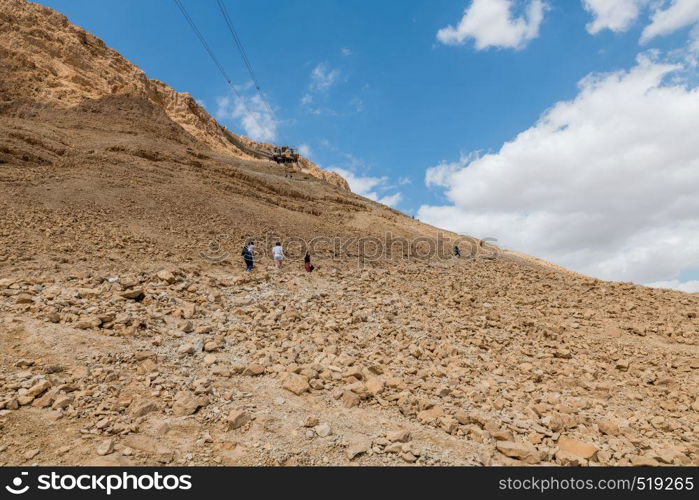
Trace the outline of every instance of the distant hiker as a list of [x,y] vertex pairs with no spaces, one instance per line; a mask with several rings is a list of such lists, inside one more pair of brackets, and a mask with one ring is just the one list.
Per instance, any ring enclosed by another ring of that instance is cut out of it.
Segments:
[[241,255],[243,257],[246,267],[246,271],[252,271],[254,267],[254,256],[253,252],[254,248],[254,245],[251,241],[248,245],[244,246]]
[[311,260],[310,253],[306,252],[304,259],[304,264],[306,272],[313,272],[314,268],[316,267],[311,264]]
[[461,252],[459,247],[456,244],[454,247],[454,254],[458,259],[461,255]]
[[272,249],[273,259],[277,268],[281,268],[283,259],[284,259],[282,244],[278,241]]

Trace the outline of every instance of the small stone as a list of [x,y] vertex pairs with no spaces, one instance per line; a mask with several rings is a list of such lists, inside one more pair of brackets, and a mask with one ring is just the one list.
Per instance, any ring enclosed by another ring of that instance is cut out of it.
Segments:
[[134,300],[138,301],[143,299],[145,295],[144,294],[144,290],[141,288],[135,288],[121,293],[121,297],[132,300]]
[[385,385],[382,379],[374,377],[367,379],[366,385],[367,391],[371,394],[375,396],[380,395],[384,390]]
[[18,295],[15,301],[18,304],[26,304],[33,303],[33,298],[31,295],[27,294],[21,294],[19,295]]
[[51,387],[51,384],[49,380],[42,380],[28,389],[27,393],[25,395],[33,398],[41,394]]
[[102,320],[96,317],[90,317],[88,318],[84,318],[77,322],[73,324],[73,327],[77,329],[84,330],[98,328],[102,325]]
[[53,409],[64,409],[68,407],[74,401],[74,397],[69,395],[65,396],[61,396],[57,397],[52,406]]
[[317,426],[319,422],[319,419],[315,416],[307,416],[305,420],[303,425],[307,428],[311,428]]
[[181,354],[191,355],[195,353],[195,346],[192,344],[184,344],[178,348],[178,352]]
[[602,419],[597,421],[597,425],[600,431],[605,434],[612,436],[618,436],[621,432],[620,428],[618,424],[612,420],[608,419]]
[[259,364],[252,364],[247,366],[243,372],[243,375],[250,376],[257,376],[261,375],[265,373],[265,367]]
[[177,416],[188,416],[196,413],[198,409],[205,405],[205,403],[201,398],[195,397],[190,391],[179,391],[175,396],[175,400],[172,407],[173,413]]
[[190,319],[194,316],[196,312],[196,308],[195,304],[186,302],[183,306],[182,311],[182,317],[185,319]]
[[231,410],[226,420],[227,425],[229,430],[234,430],[239,428],[250,422],[252,418],[250,414],[243,410]]
[[310,387],[308,383],[308,379],[306,377],[296,374],[291,373],[286,376],[282,384],[283,388],[297,395],[300,395],[306,392],[310,391]]
[[62,418],[64,416],[63,415],[62,411],[58,410],[54,410],[46,413],[45,416],[48,420],[52,421],[56,421]]
[[459,424],[464,425],[471,423],[471,420],[468,414],[468,413],[463,410],[457,410],[454,414],[454,416]]
[[102,456],[110,454],[114,451],[114,439],[106,439],[99,444],[96,448],[97,455]]
[[648,466],[652,466],[654,467],[660,465],[657,461],[651,457],[647,456],[631,455],[627,456],[632,466],[639,467]]
[[351,408],[360,405],[360,399],[358,395],[351,391],[347,390],[342,393],[342,403],[345,408]]
[[348,445],[346,449],[346,455],[350,461],[358,456],[365,453],[370,449],[371,445],[371,440],[367,438],[361,437],[363,438],[354,438]]
[[314,429],[316,433],[319,437],[326,437],[330,435],[332,431],[330,425],[326,423],[316,425]]
[[166,270],[162,270],[157,273],[157,277],[161,280],[166,282],[169,284],[175,283],[176,279],[175,275],[170,271]]
[[20,396],[17,400],[20,406],[24,406],[28,405],[33,402],[34,398],[33,396],[29,395],[23,395],[25,396]]
[[405,430],[401,430],[399,431],[389,432],[386,437],[391,442],[407,443],[411,439],[411,435],[409,431]]
[[597,448],[593,445],[571,438],[564,436],[559,438],[557,445],[560,449],[574,456],[586,459],[589,459],[593,457],[597,451]]
[[618,362],[617,360],[615,367],[617,370],[624,371],[628,371],[630,365],[630,361],[628,360],[619,360]]
[[209,341],[204,344],[204,351],[209,352],[214,352],[218,350],[219,349],[219,345],[217,342],[213,341]]
[[[122,441],[122,445],[127,448],[138,450],[148,453],[163,454],[170,454],[173,452],[163,444],[162,441],[146,435],[140,434],[130,434]],[[125,450],[121,451],[123,455]]]
[[30,460],[34,458],[40,453],[40,449],[36,448],[28,451],[23,454],[25,455],[23,455],[26,460]]
[[135,417],[141,417],[146,415],[159,409],[158,403],[154,401],[141,401],[132,406],[131,414]]
[[520,443],[509,441],[498,441],[495,446],[500,452],[509,457],[514,458],[531,465],[539,463],[541,460],[541,453],[533,446],[529,444]]
[[403,451],[403,445],[400,443],[394,443],[385,447],[384,451],[387,453],[402,453]]
[[41,396],[33,401],[32,404],[33,406],[41,408],[46,408],[51,406],[56,399],[56,395],[51,393],[51,391],[47,391]]
[[444,415],[443,410],[439,407],[434,407],[427,410],[424,410],[418,413],[417,417],[420,422],[424,424],[428,424],[433,422]]
[[514,441],[514,438],[513,433],[507,430],[499,430],[497,431],[496,431],[491,434],[494,439],[498,441]]

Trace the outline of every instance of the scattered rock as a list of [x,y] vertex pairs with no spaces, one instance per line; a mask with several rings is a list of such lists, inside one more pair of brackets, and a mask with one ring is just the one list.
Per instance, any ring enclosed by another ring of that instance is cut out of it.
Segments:
[[102,456],[108,455],[114,451],[114,440],[110,438],[102,441],[96,448],[97,455]]
[[282,386],[285,389],[297,395],[300,395],[306,392],[310,391],[310,387],[308,383],[308,379],[304,376],[296,374],[290,373],[284,379]]
[[242,427],[252,420],[252,416],[244,410],[231,410],[229,414],[226,419],[228,430],[234,430]]
[[371,444],[371,440],[365,437],[355,437],[350,439],[346,449],[346,455],[349,460],[352,460],[358,456],[365,453],[370,450]]
[[556,445],[562,450],[574,456],[586,459],[591,459],[597,451],[597,449],[594,445],[587,443],[565,436],[561,436]]
[[314,429],[316,433],[319,437],[325,437],[329,436],[332,432],[330,425],[326,423],[322,423],[322,424],[317,425]]
[[172,407],[174,415],[179,416],[188,416],[196,413],[198,409],[206,405],[205,399],[194,396],[190,391],[179,391],[175,396],[174,402]]
[[411,440],[411,435],[409,431],[405,430],[401,430],[399,431],[389,432],[386,437],[391,442],[395,442],[406,443]]
[[530,465],[541,463],[541,454],[535,447],[530,444],[507,441],[498,441],[496,444],[496,448],[503,454],[511,458],[514,458]]

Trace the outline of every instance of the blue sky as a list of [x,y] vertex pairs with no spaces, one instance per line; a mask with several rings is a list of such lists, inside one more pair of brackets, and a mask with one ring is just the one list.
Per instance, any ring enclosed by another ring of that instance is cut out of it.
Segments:
[[[554,197],[536,195],[546,187],[526,176],[515,197],[491,185],[512,178],[503,167],[501,179],[488,163],[509,162],[521,173],[528,168],[525,159],[503,154],[503,146],[534,126],[548,109],[582,96],[588,76],[627,71],[629,82],[642,54],[652,60],[644,69],[649,73],[660,64],[681,64],[663,75],[659,88],[674,78],[690,94],[694,84],[692,43],[696,22],[692,20],[698,0],[546,0],[476,0],[403,0],[399,2],[359,0],[224,0],[277,120],[271,131],[276,142],[308,147],[311,159],[325,168],[338,170],[352,177],[355,191],[395,205],[399,209],[433,223],[481,237],[496,235],[504,245],[526,251],[600,277],[648,282],[699,280],[699,262],[688,256],[682,264],[657,273],[648,272],[654,265],[648,256],[638,271],[632,269],[643,256],[631,256],[619,264],[619,253],[639,246],[635,239],[645,232],[666,229],[678,221],[673,213],[650,229],[642,223],[613,248],[606,248],[595,240],[615,238],[608,235],[569,235],[578,247],[536,243],[497,227],[522,227],[546,233],[556,226],[541,227],[558,210],[556,202],[537,204],[528,199],[519,207],[492,209],[475,221],[466,197],[474,184],[490,181],[478,194],[516,199],[522,189],[538,200]],[[247,133],[233,110],[235,99],[173,2],[166,0],[41,0],[103,40],[153,77],[198,98],[210,113],[235,132]],[[250,100],[249,78],[214,0],[183,0],[186,7],[237,86]],[[508,9],[506,18],[492,24],[499,11],[478,12],[497,4]],[[688,238],[699,236],[691,222],[696,206],[689,206]],[[562,224],[571,224],[580,210],[574,206],[566,213]],[[450,38],[437,34],[449,26],[455,27]],[[551,157],[565,159],[566,151],[552,151]],[[429,171],[440,178],[426,183]],[[624,211],[609,215],[624,221]],[[678,171],[693,157],[689,151]],[[643,193],[637,192],[631,199],[637,203]],[[539,9],[541,20],[535,20],[534,9]],[[528,33],[517,39],[516,29]],[[589,92],[603,92],[592,85]],[[589,250],[583,257],[577,248]]]

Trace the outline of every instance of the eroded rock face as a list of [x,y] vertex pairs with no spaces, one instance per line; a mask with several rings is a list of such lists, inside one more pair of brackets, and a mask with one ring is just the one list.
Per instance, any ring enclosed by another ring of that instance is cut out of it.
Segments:
[[[7,99],[27,101],[66,108],[80,105],[87,100],[99,100],[111,96],[126,96],[145,100],[162,110],[175,123],[199,142],[205,144],[215,151],[241,158],[253,158],[237,145],[242,143],[256,150],[272,150],[272,145],[256,142],[226,130],[188,93],[179,93],[164,83],[147,77],[144,72],[110,48],[100,39],[72,24],[62,15],[46,7],[23,0],[3,0],[0,6],[0,53],[3,63],[0,67],[0,94]],[[336,173],[324,171],[305,157],[298,167],[299,171],[318,178],[349,191],[348,183]]]

